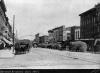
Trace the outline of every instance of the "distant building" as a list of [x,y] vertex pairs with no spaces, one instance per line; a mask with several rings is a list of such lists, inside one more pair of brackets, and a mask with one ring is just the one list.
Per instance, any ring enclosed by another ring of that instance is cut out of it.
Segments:
[[54,43],[59,42],[65,41],[65,36],[63,36],[67,33],[64,32],[66,28],[64,27],[66,26],[62,26],[58,27],[48,31],[49,35],[49,39],[48,37],[50,43],[51,42],[56,42]]
[[75,40],[80,40],[80,27],[77,27],[75,30]]
[[39,33],[35,35],[35,37],[34,42],[39,43]]
[[53,30],[49,30],[48,32],[49,36],[48,37],[48,41],[49,43],[53,43],[54,41],[54,39]]
[[71,35],[70,39],[71,41],[75,41],[75,35],[76,37],[75,32],[75,30],[80,26],[72,26],[71,28],[70,26],[71,33],[70,37]]
[[71,27],[67,27],[64,31],[64,35],[63,33],[64,37],[63,39],[66,41],[66,40],[70,40],[71,38]]
[[39,39],[39,43],[48,43],[48,36],[44,35],[45,36],[40,36]]
[[[51,42],[60,42],[69,40],[74,41],[77,39],[77,41],[80,37],[80,27],[78,26],[74,26],[65,28],[65,26],[62,26],[58,27],[48,31],[49,35],[48,39],[50,43]],[[75,33],[76,33],[76,34],[75,35]]]
[[54,41],[56,42],[60,42],[64,41],[63,36],[63,31],[65,28],[65,26],[61,26],[53,29],[54,37]]
[[95,8],[92,8],[85,12],[80,14],[79,17],[80,15],[80,27],[81,39],[89,39],[96,38],[100,38],[100,4],[98,4],[93,7]]

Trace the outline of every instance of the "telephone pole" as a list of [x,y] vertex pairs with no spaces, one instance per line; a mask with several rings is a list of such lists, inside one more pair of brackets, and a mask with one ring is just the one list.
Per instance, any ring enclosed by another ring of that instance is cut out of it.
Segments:
[[14,32],[15,22],[15,15],[13,15],[13,53],[14,51],[14,47],[15,45],[14,46],[15,40]]

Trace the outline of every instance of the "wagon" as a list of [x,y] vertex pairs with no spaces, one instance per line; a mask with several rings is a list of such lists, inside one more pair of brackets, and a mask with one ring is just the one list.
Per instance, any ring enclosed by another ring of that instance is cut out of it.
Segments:
[[29,48],[29,44],[25,43],[16,43],[15,46],[15,54],[23,54],[29,52],[30,46]]

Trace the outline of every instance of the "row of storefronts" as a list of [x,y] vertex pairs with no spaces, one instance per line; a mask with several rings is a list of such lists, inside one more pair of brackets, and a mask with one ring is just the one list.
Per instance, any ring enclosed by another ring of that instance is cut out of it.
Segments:
[[58,43],[63,42],[69,40],[74,41],[80,39],[80,27],[79,26],[75,26],[69,27],[61,26],[59,27],[58,27],[48,31],[48,35],[39,36],[39,33],[35,35],[35,37],[34,41],[38,43]]
[[[80,27],[79,26],[75,26],[69,27],[62,26],[58,27],[48,31],[49,35],[49,38],[50,42],[59,42],[70,40],[73,41],[80,39]],[[52,41],[52,40],[53,40],[54,41]]]
[[79,15],[80,17],[80,26],[65,27],[64,25],[62,26],[57,27],[52,29],[48,31],[48,37],[46,37],[46,39],[41,38],[42,40],[43,41],[43,40],[46,42],[39,42],[40,41],[40,37],[39,34],[37,34],[35,40],[37,40],[36,42],[38,41],[38,43],[58,43],[62,42],[66,41],[65,42],[70,40],[72,42],[78,41],[82,41],[86,43],[90,48],[88,48],[94,50],[95,48],[94,49],[90,47],[94,47],[95,40],[100,39],[100,4],[98,4],[96,5],[92,8],[84,12]]

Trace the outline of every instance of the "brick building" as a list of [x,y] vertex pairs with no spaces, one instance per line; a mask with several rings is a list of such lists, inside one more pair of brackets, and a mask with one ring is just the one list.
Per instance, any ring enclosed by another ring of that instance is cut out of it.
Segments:
[[76,27],[75,32],[75,40],[80,40],[80,27]]
[[49,35],[48,40],[49,38],[49,42],[56,42],[54,43],[65,41],[66,39],[65,40],[66,37],[65,36],[66,32],[63,32],[66,30],[65,26],[62,26],[58,27],[48,31]]
[[12,28],[9,22],[9,20],[7,16],[6,17],[6,12],[7,10],[5,5],[4,0],[0,0],[0,30],[1,36],[0,34],[1,38],[3,34],[3,38],[4,37],[9,40],[10,39],[12,39]]
[[76,29],[80,27],[78,26],[72,26],[71,28],[70,26],[71,32],[71,41],[75,41],[75,35],[76,37],[75,33],[75,30],[78,30]]
[[35,35],[35,37],[34,42],[39,43],[39,33]]
[[100,31],[100,4],[98,4],[96,5],[92,8],[85,12],[80,14],[79,17],[80,15],[80,27],[81,31],[80,29],[81,36],[81,39],[89,39],[96,38],[100,38],[100,33],[99,35]]
[[[58,27],[48,31],[49,35],[48,39],[50,43],[51,42],[60,42],[69,40],[74,41],[77,39],[79,39],[80,37],[80,27],[78,26],[74,26],[65,28],[65,26],[62,26]],[[75,38],[76,38],[76,39],[75,39]]]
[[44,44],[48,43],[48,36],[44,35],[45,36],[40,36],[39,39],[39,43],[46,43]]
[[59,42],[64,41],[63,36],[63,31],[65,27],[66,26],[61,26],[53,29],[54,37],[55,42]]
[[48,32],[49,36],[48,37],[48,41],[49,43],[53,43],[54,41],[53,30],[49,30]]
[[70,40],[71,38],[71,27],[67,27],[64,32],[64,39],[66,40]]

